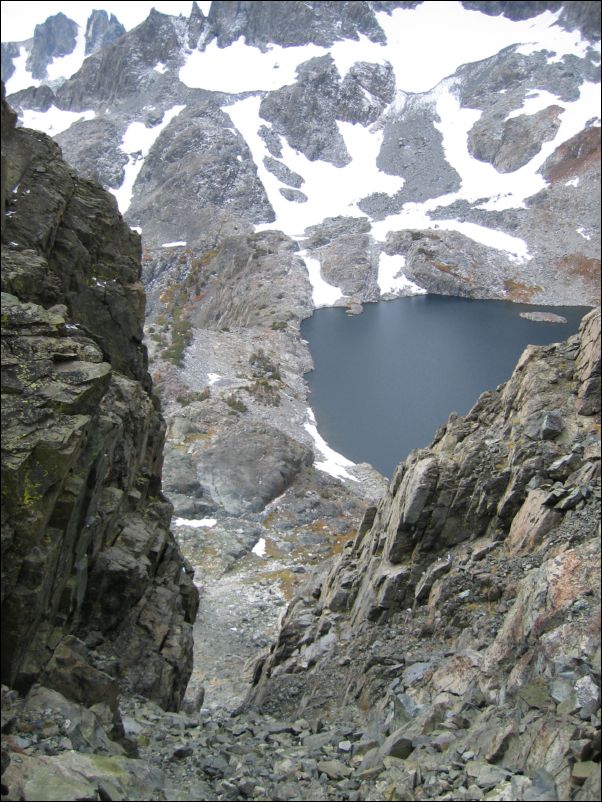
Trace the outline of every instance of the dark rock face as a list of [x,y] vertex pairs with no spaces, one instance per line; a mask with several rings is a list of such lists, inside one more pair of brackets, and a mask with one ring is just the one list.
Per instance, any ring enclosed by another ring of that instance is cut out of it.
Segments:
[[107,118],[88,120],[80,120],[55,138],[58,143],[65,152],[69,153],[69,161],[82,177],[99,182],[103,185],[112,187],[121,185],[124,175],[124,167],[128,160],[127,156],[119,147],[121,139],[117,125]]
[[[272,134],[284,136],[292,147],[300,151],[311,161],[320,159],[341,167],[349,163],[350,157],[336,123],[337,120],[367,125],[375,121],[394,97],[394,77],[390,66],[359,62],[353,65],[342,82],[331,55],[311,59],[299,67],[297,83],[269,93],[261,103],[260,116],[272,124]],[[277,150],[273,155],[278,156]]]
[[14,42],[2,42],[0,51],[1,59],[1,78],[2,82],[6,82],[14,73],[15,69],[13,61],[19,54],[19,48]]
[[160,13],[153,9],[147,19],[124,37],[102,48],[85,60],[80,70],[60,87],[57,93],[62,108],[80,110],[128,97],[139,89],[141,81],[158,62],[168,62],[179,49],[178,37],[174,25],[174,18]]
[[340,167],[349,163],[350,158],[343,139],[336,125],[336,106],[339,93],[340,78],[332,57],[328,55],[312,59],[300,66],[298,72],[298,81],[291,86],[286,86],[266,96],[260,106],[260,116],[271,123],[275,132],[285,136],[290,145],[301,152],[310,160],[322,159]]
[[74,50],[76,43],[78,28],[76,23],[61,12],[35,27],[32,48],[27,63],[28,68],[32,74],[33,78],[41,79],[46,77],[48,64],[55,58],[69,54]]
[[[190,575],[168,528],[172,508],[162,495],[160,475],[165,426],[152,393],[142,338],[144,294],[140,281],[140,239],[123,224],[112,199],[96,184],[79,178],[62,160],[58,146],[43,134],[14,127],[14,116],[3,100],[2,119],[3,203],[6,195],[7,214],[3,216],[2,329],[2,501],[3,598],[2,681],[26,689],[45,672],[45,682],[63,692],[74,659],[92,688],[99,679],[93,661],[113,666],[103,683],[119,682],[170,709],[178,708],[191,670],[191,627],[198,599]],[[74,639],[76,658],[58,656],[67,636],[87,637],[91,628],[97,632],[93,654],[87,656]]]
[[384,42],[384,34],[377,22],[369,2],[313,2],[291,4],[287,2],[239,2],[235,4],[219,1],[212,3],[208,16],[212,34],[217,38],[219,47],[226,47],[243,35],[249,45],[260,46],[271,43],[287,46],[296,46],[312,43],[320,45],[329,45],[340,39],[358,39],[358,34],[362,34],[375,42]]
[[[402,231],[389,234],[385,246],[385,253],[403,255],[405,259],[404,274],[412,281],[438,294],[471,297],[500,297],[507,291],[505,261],[504,256],[495,250],[474,242],[460,233],[451,231]],[[486,264],[486,275],[482,270]]]
[[498,118],[497,125],[485,116],[480,119],[469,133],[468,142],[469,151],[477,159],[491,163],[500,172],[504,173],[513,171],[528,163],[540,150],[544,142],[553,139],[560,125],[559,115],[563,110],[558,106],[551,106],[533,115],[522,115],[506,120]]
[[38,87],[30,87],[15,93],[11,97],[11,101],[18,107],[22,107],[42,111],[46,111],[55,103],[56,99],[54,92],[49,86],[43,84]]
[[457,190],[460,185],[459,176],[446,160],[443,151],[441,134],[433,125],[433,121],[438,119],[434,106],[419,97],[415,98],[409,97],[400,111],[392,110],[385,123],[383,142],[377,161],[377,166],[387,174],[403,176],[405,180],[403,188],[398,194],[399,208],[407,201],[420,202],[432,197]]
[[[188,238],[180,232],[196,232],[196,237],[213,247],[217,232],[245,233],[251,229],[250,223],[272,222],[274,214],[245,142],[239,134],[230,129],[231,123],[226,112],[220,109],[214,100],[207,99],[182,112],[158,138],[141,171],[137,183],[141,190],[133,200],[127,216],[129,223],[154,230],[149,245]],[[171,199],[167,206],[162,199],[166,197]]]
[[338,218],[326,218],[320,225],[309,227],[306,231],[307,238],[303,245],[320,261],[322,276],[330,283],[341,288],[342,292],[348,297],[366,300],[376,300],[379,294],[376,282],[378,259],[378,252],[369,236],[370,224],[366,218]]
[[309,314],[311,307],[311,286],[296,254],[298,247],[292,240],[279,232],[268,231],[251,235],[230,237],[223,242],[207,268],[216,276],[207,286],[203,304],[192,314],[192,319],[198,328],[221,329],[236,327],[271,326],[274,322],[282,320],[284,308],[286,318],[301,319]]
[[105,10],[100,10],[94,9],[87,21],[85,36],[86,41],[85,50],[85,54],[88,55],[95,52],[104,46],[116,40],[126,32],[125,28],[113,14],[109,16]]

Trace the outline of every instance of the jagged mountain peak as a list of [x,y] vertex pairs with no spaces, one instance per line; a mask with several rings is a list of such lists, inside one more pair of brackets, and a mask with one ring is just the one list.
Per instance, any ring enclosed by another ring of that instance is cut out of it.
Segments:
[[36,25],[34,32],[32,49],[27,62],[27,67],[34,79],[48,78],[47,67],[55,59],[65,56],[73,52],[77,43],[78,27],[76,23],[61,12],[48,18],[44,23]]
[[114,14],[109,14],[103,9],[94,9],[87,21],[85,35],[86,41],[85,52],[86,56],[105,46],[121,36],[127,31]]
[[[72,163],[101,180],[118,196],[130,223],[141,228],[146,245],[155,248],[164,242],[215,243],[227,217],[230,232],[276,227],[303,244],[303,230],[335,216],[365,218],[371,223],[372,254],[363,300],[373,297],[377,286],[403,291],[402,271],[414,285],[463,294],[539,299],[591,300],[597,290],[595,209],[588,186],[595,178],[595,167],[548,187],[542,165],[566,140],[595,125],[600,55],[587,39],[560,26],[562,7],[554,2],[497,9],[498,17],[480,13],[479,4],[385,3],[216,3],[206,16],[194,5],[188,18],[152,13],[138,26],[88,57],[77,73],[52,92],[34,88],[11,98],[28,124],[50,123]],[[438,232],[436,252],[425,260],[403,233],[411,229]],[[397,284],[376,276],[385,257],[397,262]],[[356,281],[337,279],[330,294],[344,303]],[[563,237],[553,236],[548,223],[561,207],[572,212],[562,217]],[[486,275],[474,276],[474,264],[485,257]],[[160,191],[164,210],[158,218],[153,211]],[[460,239],[473,255],[460,259]],[[429,262],[455,265],[450,273]]]

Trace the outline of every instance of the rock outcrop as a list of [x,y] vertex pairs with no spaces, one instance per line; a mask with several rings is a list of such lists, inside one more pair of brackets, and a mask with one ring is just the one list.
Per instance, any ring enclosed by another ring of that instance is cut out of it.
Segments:
[[599,789],[600,687],[600,309],[585,317],[578,335],[558,345],[526,348],[509,382],[483,395],[464,419],[453,415],[428,448],[414,451],[398,469],[379,505],[368,509],[356,538],[328,573],[315,576],[289,607],[278,639],[256,673],[257,685],[251,699],[265,709],[308,717],[357,703],[373,719],[356,771],[366,780],[377,777],[382,794],[405,794],[402,798],[595,799]]
[[43,134],[14,127],[15,115],[2,101],[2,200],[4,205],[2,251],[2,681],[24,692],[38,681],[85,705],[107,702],[115,713],[118,686],[143,694],[169,709],[178,709],[191,671],[192,626],[198,602],[190,568],[184,561],[169,529],[171,506],[161,493],[161,466],[165,426],[148,376],[146,350],[142,343],[144,293],[140,280],[140,240],[122,221],[113,199],[94,183],[79,178],[63,161],[58,146]]

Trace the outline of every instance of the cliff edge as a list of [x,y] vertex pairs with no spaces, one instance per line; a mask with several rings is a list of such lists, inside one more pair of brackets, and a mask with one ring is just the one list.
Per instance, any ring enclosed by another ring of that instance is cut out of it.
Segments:
[[144,293],[140,278],[140,239],[123,221],[114,200],[94,182],[80,179],[63,161],[59,147],[45,134],[15,127],[16,116],[6,104],[2,94],[2,682],[24,693],[37,682],[87,706],[109,701],[117,720],[117,686],[145,695],[167,709],[177,710],[186,687],[192,664],[192,625],[198,604],[190,567],[185,563],[169,529],[171,506],[161,493],[161,468],[165,426],[149,379],[143,338]]

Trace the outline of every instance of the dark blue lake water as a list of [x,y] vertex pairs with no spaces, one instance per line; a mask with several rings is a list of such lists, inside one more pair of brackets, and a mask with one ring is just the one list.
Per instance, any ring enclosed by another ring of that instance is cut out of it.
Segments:
[[[428,446],[439,426],[445,422],[451,412],[466,414],[483,391],[492,389],[509,378],[520,355],[527,344],[547,344],[565,339],[576,331],[588,307],[537,307],[498,301],[486,301],[427,295],[365,305],[362,315],[349,316],[343,308],[321,308],[302,324],[302,336],[309,342],[315,369],[306,376],[311,390],[310,403],[316,416],[319,432],[332,448],[355,462],[368,462],[389,478],[398,463],[406,457],[412,448]],[[520,317],[520,312],[548,311],[567,317],[567,324],[535,322]]]

